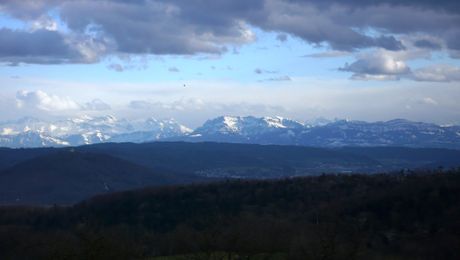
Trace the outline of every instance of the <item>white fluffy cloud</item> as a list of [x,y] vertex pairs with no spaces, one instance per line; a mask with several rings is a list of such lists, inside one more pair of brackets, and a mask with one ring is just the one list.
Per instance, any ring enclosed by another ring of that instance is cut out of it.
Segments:
[[400,76],[410,74],[410,69],[403,60],[397,58],[396,55],[392,55],[392,52],[384,51],[383,50],[370,53],[363,55],[357,60],[351,64],[347,64],[339,70],[351,72],[353,73],[352,79],[368,80],[370,79],[377,80],[390,80],[399,79]]
[[16,104],[17,108],[22,109],[38,110],[51,112],[70,111],[76,111],[80,110],[85,111],[103,111],[110,110],[111,106],[100,99],[95,99],[89,102],[79,103],[75,101],[68,97],[64,97],[52,94],[50,94],[40,90],[35,91],[31,91],[21,90],[16,93]]
[[421,42],[423,46],[416,49],[396,51],[389,51],[380,49],[365,53],[359,54],[356,60],[350,64],[346,64],[338,70],[354,73],[350,78],[357,80],[398,80],[402,78],[418,81],[439,82],[451,82],[460,81],[460,67],[447,64],[436,64],[412,70],[407,64],[408,61],[415,60],[422,58],[427,59],[431,57],[431,51],[427,49],[430,43],[427,41],[412,39],[414,41],[410,45]]
[[40,90],[35,91],[31,91],[21,90],[16,93],[16,99],[18,108],[34,108],[47,111],[66,110],[70,110],[81,109],[80,105],[68,97],[60,97],[56,95],[51,95],[47,93]]
[[16,93],[17,106],[20,108],[27,108],[38,109],[46,111],[51,111],[74,110],[82,108],[80,105],[68,97],[62,97],[55,95],[49,94],[40,90],[34,91],[27,91],[23,90]]

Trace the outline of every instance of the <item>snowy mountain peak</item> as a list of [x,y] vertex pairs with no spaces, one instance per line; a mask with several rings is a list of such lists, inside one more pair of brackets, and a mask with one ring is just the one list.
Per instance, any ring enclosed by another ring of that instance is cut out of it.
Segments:
[[227,134],[247,136],[275,131],[279,129],[299,129],[304,127],[303,124],[296,121],[279,117],[265,117],[259,118],[251,116],[242,117],[238,116],[222,116],[206,121],[202,127],[197,128],[194,132],[194,134]]
[[283,118],[281,117],[264,117],[263,119],[268,125],[268,127],[282,128],[286,128],[285,124],[284,126],[283,123]]
[[203,126],[199,128],[201,132],[202,131],[211,133],[215,132],[224,133],[236,133],[240,131],[240,127],[242,119],[241,117],[233,116],[221,116],[216,118],[212,119],[206,121]]
[[263,118],[267,123],[269,128],[270,127],[279,128],[294,129],[292,128],[296,129],[305,127],[305,125],[297,121],[291,119],[285,118],[278,116],[274,117],[265,117]]

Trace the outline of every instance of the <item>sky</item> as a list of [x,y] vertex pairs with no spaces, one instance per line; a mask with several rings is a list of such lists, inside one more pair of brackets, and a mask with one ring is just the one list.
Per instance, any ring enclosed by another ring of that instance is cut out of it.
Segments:
[[154,117],[159,119],[173,118],[190,127],[196,127],[209,118],[224,115],[282,116],[304,121],[318,118],[378,121],[398,118],[442,124],[460,124],[460,2],[453,0],[376,0],[372,1],[360,0],[341,1],[335,0],[168,0],[0,0],[0,121],[16,120],[27,115],[47,120],[87,115],[113,115],[119,118],[136,119]]

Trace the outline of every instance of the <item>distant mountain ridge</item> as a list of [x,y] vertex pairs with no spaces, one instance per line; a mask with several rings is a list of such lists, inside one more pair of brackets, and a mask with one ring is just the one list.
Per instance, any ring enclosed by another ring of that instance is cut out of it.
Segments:
[[388,121],[370,122],[342,120],[329,121],[323,118],[304,123],[282,117],[222,116],[206,121],[203,125],[193,130],[179,123],[173,119],[159,120],[151,117],[145,120],[131,121],[110,116],[94,117],[85,116],[53,122],[46,122],[31,118],[24,118],[20,120],[0,123],[0,146],[13,148],[24,147],[52,147],[73,146],[109,142],[130,142],[139,143],[157,141],[179,141],[196,142],[207,141],[240,143],[294,145],[324,147],[363,146],[394,146],[447,148],[460,149],[460,126],[442,126],[430,123],[416,122],[403,119],[396,119]]
[[395,146],[418,147],[453,148],[460,149],[460,126],[440,126],[436,124],[417,122],[401,119],[396,119],[384,122],[373,122],[338,120],[327,123],[322,123],[317,125],[303,124],[299,122],[279,117],[266,117],[260,118],[250,117],[233,117],[223,116],[208,121],[190,134],[179,139],[187,141],[209,141],[266,144],[299,145],[304,146],[331,147],[356,146]]

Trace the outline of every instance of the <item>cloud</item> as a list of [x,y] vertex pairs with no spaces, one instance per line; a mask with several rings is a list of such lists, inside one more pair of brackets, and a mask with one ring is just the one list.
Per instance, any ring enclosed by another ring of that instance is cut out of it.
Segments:
[[393,36],[379,36],[381,37],[373,38],[371,39],[370,46],[378,47],[385,48],[383,49],[394,51],[403,50],[406,48],[400,40],[398,40]]
[[369,74],[362,74],[356,73],[351,76],[351,79],[355,80],[372,81],[390,81],[399,80],[400,78],[399,76],[395,75],[389,75],[379,74],[375,75]]
[[424,97],[426,98],[422,98],[421,101],[420,99],[421,103],[431,105],[438,105],[438,102],[432,98],[430,97]]
[[[420,57],[424,57],[430,52],[425,50],[427,48],[421,48],[421,49],[409,51],[399,51],[395,52],[383,50],[378,50],[358,55],[358,59],[350,64],[346,64],[338,70],[354,73],[350,78],[357,80],[398,80],[402,78],[418,81],[437,82],[451,82],[460,81],[460,67],[447,64],[439,64],[431,65],[413,70],[405,63],[409,60],[412,60]],[[413,42],[416,43],[420,41],[418,40]]]
[[132,100],[134,101],[130,101],[130,102],[128,105],[129,108],[140,110],[144,110],[154,108],[157,104],[158,103],[153,103],[148,101],[142,100]]
[[72,59],[80,58],[78,53],[67,44],[64,37],[59,33],[55,31],[42,30],[42,29],[31,32],[20,31],[3,28],[0,31],[0,62],[15,64],[23,62],[28,63],[62,63]]
[[99,99],[95,99],[91,101],[84,104],[82,107],[83,110],[94,111],[101,111],[110,110],[111,108],[112,107],[108,104]]
[[176,67],[172,67],[168,68],[168,71],[171,72],[178,73],[179,71],[180,70]]
[[449,82],[460,81],[460,67],[450,65],[442,64],[437,65],[433,65],[415,70],[412,74],[411,78],[417,81],[422,81],[443,82]]
[[34,91],[29,91],[24,90],[16,92],[16,104],[17,108],[26,110],[27,111],[34,111],[36,110],[50,112],[80,111],[102,111],[111,110],[111,106],[100,99],[95,99],[89,102],[83,103],[81,104],[68,97],[64,97],[56,95],[50,94],[40,90]]
[[40,29],[29,31],[14,30],[6,28],[0,28],[0,62],[6,63],[10,65],[16,65],[21,63],[44,64],[77,63],[93,63],[99,61],[99,59],[107,50],[109,43],[101,38],[93,38],[89,36],[81,35],[67,35],[57,31],[52,30]]
[[[64,1],[60,6],[61,14],[70,29],[75,31],[84,32],[87,27],[94,24],[99,33],[110,36],[116,43],[116,51],[121,53],[138,54],[183,54],[212,53],[216,54],[224,52],[226,44],[244,44],[254,40],[254,36],[246,22],[233,16],[231,11],[240,8],[251,7],[251,3],[246,4],[239,2],[235,4],[222,2],[206,1],[201,2],[175,1],[105,1]],[[204,16],[203,10],[207,10]],[[103,12],[107,15],[99,15]]]
[[427,49],[438,50],[442,48],[441,44],[437,42],[432,41],[427,39],[422,39],[414,42],[414,46],[415,46],[419,48],[423,48]]
[[110,64],[106,67],[110,70],[112,70],[118,72],[123,72],[125,69],[123,65],[117,63],[114,63]]
[[284,76],[274,77],[263,80],[261,81],[292,81],[292,78],[286,75]]
[[204,104],[205,105],[204,101],[198,98],[190,98],[186,99],[182,99],[167,103],[168,102],[156,102],[144,100],[134,100],[129,103],[128,107],[132,109],[141,110],[151,110],[160,111],[164,110],[181,111],[200,110]]
[[460,50],[458,51],[454,50],[449,52],[449,56],[454,59],[460,59]]
[[16,94],[17,107],[27,109],[37,109],[47,111],[54,111],[77,110],[82,107],[77,103],[68,97],[60,97],[56,95],[51,95],[39,90],[35,91],[24,91],[18,91]]
[[[4,62],[49,63],[96,62],[105,55],[112,54],[144,55],[149,54],[161,55],[165,54],[180,55],[205,54],[218,55],[241,45],[255,41],[254,28],[277,33],[277,40],[284,41],[288,36],[294,36],[314,45],[326,45],[333,50],[346,51],[358,51],[362,49],[376,47],[394,51],[407,49],[400,37],[419,33],[439,38],[449,50],[460,50],[460,3],[450,0],[430,1],[415,1],[379,0],[375,1],[355,0],[349,1],[327,0],[237,0],[231,1],[197,0],[184,1],[176,0],[127,1],[119,0],[115,1],[103,0],[92,1],[80,0],[27,0],[21,1],[5,0],[0,2],[0,10],[6,14],[28,22],[35,31],[14,31],[2,28],[0,59]],[[56,24],[47,14],[53,10],[65,26],[66,30],[60,31]],[[414,45],[422,48],[437,48],[438,45],[421,40]]]
[[317,58],[332,58],[345,56],[350,55],[350,52],[346,51],[342,51],[330,50],[331,51],[319,52],[321,53],[316,53],[305,55],[302,57]]
[[133,100],[128,105],[129,108],[136,110],[151,112],[155,112],[160,114],[179,113],[181,113],[176,115],[182,115],[183,111],[194,112],[203,112],[205,113],[212,112],[216,115],[227,114],[233,111],[239,111],[239,114],[245,113],[257,112],[267,110],[273,110],[284,111],[284,109],[278,106],[266,106],[262,104],[234,103],[231,104],[215,102],[207,102],[199,98],[184,98],[182,99],[176,100],[169,102],[163,102],[144,100]]
[[58,24],[54,19],[47,15],[44,15],[38,18],[38,19],[31,22],[31,28],[33,31],[38,30],[58,31]]
[[358,28],[366,29],[373,26],[371,21],[365,17],[370,15],[359,11],[358,6],[351,6],[342,2],[327,7],[321,4],[320,1],[295,1],[267,0],[259,16],[253,16],[248,18],[252,24],[268,31],[275,31],[282,32],[296,36],[307,42],[317,45],[326,44],[336,50],[344,50],[348,51],[372,47],[380,47],[392,50],[399,50],[404,48],[401,42],[392,35],[384,35],[370,36],[355,29]]
[[288,39],[286,34],[282,33],[283,34],[278,34],[276,38],[278,41],[283,42],[287,41],[287,39]]
[[112,57],[107,60],[112,61],[114,61],[107,65],[107,69],[112,70],[118,72],[122,72],[130,70],[137,70],[139,71],[144,70],[148,68],[148,61],[149,59],[147,57],[139,56],[134,57],[129,55],[120,55],[117,57]]
[[276,71],[266,70],[258,68],[257,67],[254,71],[254,73],[259,74],[275,74],[279,72]]
[[12,0],[2,0],[0,4],[0,10],[13,16],[26,20],[30,20],[38,18],[48,11],[52,6],[58,4],[59,0],[24,0],[20,1]]
[[438,101],[431,97],[419,97],[415,98],[408,98],[407,101],[408,102],[405,106],[405,109],[410,110],[418,109],[423,108],[427,109],[431,108],[434,109],[438,107],[439,103]]
[[388,52],[381,51],[377,52],[374,52],[363,55],[357,60],[350,64],[345,64],[345,66],[339,69],[339,70],[353,73],[352,77],[353,79],[368,80],[393,80],[398,79],[402,76],[406,75],[410,73],[410,69],[403,60],[398,59],[395,55],[390,55],[392,54]]

